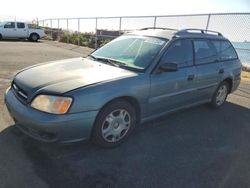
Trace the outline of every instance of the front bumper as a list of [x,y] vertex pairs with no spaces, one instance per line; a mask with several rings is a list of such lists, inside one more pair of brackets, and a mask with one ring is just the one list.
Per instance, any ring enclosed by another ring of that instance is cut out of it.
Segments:
[[5,94],[5,102],[10,114],[16,123],[17,127],[21,129],[25,133],[30,136],[38,140],[48,142],[57,142],[66,143],[89,139],[91,135],[91,131],[98,111],[93,111],[77,113],[60,115],[56,115],[38,111],[32,108],[28,105],[23,104],[17,99],[12,90],[13,89],[8,89]]

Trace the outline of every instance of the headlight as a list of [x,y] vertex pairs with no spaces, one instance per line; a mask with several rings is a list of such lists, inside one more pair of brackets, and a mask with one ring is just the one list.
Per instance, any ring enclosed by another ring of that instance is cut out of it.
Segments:
[[68,110],[70,107],[72,102],[72,98],[68,97],[53,96],[47,95],[39,95],[32,101],[31,106],[32,107],[38,110],[54,114],[65,114]]

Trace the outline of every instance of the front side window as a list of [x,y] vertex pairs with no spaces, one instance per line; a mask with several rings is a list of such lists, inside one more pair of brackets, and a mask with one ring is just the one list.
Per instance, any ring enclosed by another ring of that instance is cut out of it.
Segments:
[[200,39],[202,40],[195,40],[193,41],[194,43],[195,62],[197,65],[202,64],[214,62],[217,60],[217,53],[215,48],[209,40],[204,40]]
[[217,40],[219,41],[212,41],[212,42],[216,48],[218,56],[218,59],[221,61],[236,59],[237,59],[237,55],[233,47],[230,43],[231,42],[225,41],[221,41]]
[[114,60],[111,62],[116,63],[115,61],[120,62],[125,66],[122,67],[128,67],[139,70],[143,70],[147,68],[148,67],[167,41],[167,40],[152,37],[140,36],[129,35],[125,35],[120,37],[119,37],[97,50],[93,53],[91,55],[98,59],[105,58],[110,60]]
[[17,24],[17,28],[21,29],[24,28],[25,28],[25,24],[21,22],[18,22]]
[[167,50],[163,57],[162,62],[167,63],[174,63],[178,64],[178,67],[182,67],[189,66],[193,65],[193,53],[192,44],[190,40],[186,39],[181,39],[183,40],[178,40],[172,43],[168,49]]
[[4,27],[5,28],[15,28],[15,22],[9,22],[5,24]]

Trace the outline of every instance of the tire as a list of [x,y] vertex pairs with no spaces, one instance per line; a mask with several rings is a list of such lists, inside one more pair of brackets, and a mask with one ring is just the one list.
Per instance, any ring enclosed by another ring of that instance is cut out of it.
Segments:
[[229,83],[225,81],[223,81],[218,87],[213,95],[211,103],[211,106],[214,108],[218,108],[222,106],[226,100],[229,92]]
[[106,105],[99,113],[97,117],[93,128],[92,135],[92,141],[97,145],[102,147],[109,148],[117,146],[127,139],[133,130],[136,124],[136,115],[135,110],[132,105],[127,102],[123,100],[117,100]]
[[29,40],[33,42],[37,42],[39,38],[38,34],[34,33],[30,35]]
[[2,35],[0,33],[0,40],[2,40]]

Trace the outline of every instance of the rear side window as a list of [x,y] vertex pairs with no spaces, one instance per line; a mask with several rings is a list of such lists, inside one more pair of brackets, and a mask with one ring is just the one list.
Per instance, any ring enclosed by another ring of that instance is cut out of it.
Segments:
[[9,22],[5,24],[4,27],[5,28],[15,28],[15,22]]
[[193,65],[193,54],[192,43],[190,40],[186,39],[183,39],[173,42],[167,50],[163,57],[162,61],[165,63],[174,63],[178,64],[178,67],[182,67],[189,66]]
[[225,41],[212,41],[212,42],[216,48],[216,49],[218,56],[218,60],[223,61],[228,60],[237,59],[237,55],[233,47],[230,43],[231,42]]
[[25,24],[21,22],[17,22],[17,28],[21,29],[24,28],[25,28]]
[[217,53],[215,48],[209,40],[205,40],[199,39],[200,40],[195,40],[193,41],[194,43],[195,62],[197,64],[203,64],[215,62],[217,59]]

